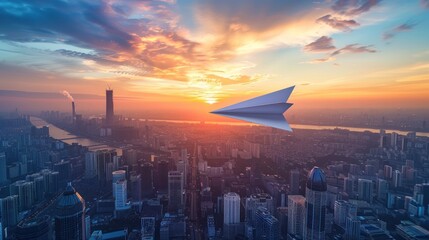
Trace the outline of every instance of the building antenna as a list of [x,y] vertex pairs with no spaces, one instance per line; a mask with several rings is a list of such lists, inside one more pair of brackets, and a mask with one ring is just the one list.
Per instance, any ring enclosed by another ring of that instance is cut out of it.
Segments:
[[108,89],[109,90],[111,90],[111,87],[109,83],[107,83]]

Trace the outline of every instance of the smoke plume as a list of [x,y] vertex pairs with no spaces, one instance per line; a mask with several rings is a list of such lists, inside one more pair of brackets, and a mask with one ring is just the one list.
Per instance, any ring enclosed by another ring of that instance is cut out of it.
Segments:
[[65,96],[72,102],[74,102],[74,98],[72,97],[68,91],[65,90],[64,89],[61,93]]

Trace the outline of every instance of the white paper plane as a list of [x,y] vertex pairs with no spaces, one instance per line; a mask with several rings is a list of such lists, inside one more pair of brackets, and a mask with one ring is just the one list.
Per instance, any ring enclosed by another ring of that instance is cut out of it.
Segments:
[[210,112],[215,114],[242,120],[267,126],[289,131],[292,131],[283,114],[283,113],[294,104],[286,102],[293,90],[295,86],[293,86],[281,90],[257,97],[223,108]]

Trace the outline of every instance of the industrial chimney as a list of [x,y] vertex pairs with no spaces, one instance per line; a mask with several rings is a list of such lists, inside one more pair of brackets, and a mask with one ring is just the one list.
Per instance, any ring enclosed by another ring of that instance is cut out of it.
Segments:
[[76,119],[75,104],[73,100],[72,103],[72,123],[75,124],[76,120]]

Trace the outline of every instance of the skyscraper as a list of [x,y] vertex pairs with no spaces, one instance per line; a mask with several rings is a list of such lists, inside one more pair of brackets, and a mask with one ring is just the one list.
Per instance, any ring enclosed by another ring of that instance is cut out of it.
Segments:
[[169,211],[176,212],[180,210],[181,208],[183,211],[184,203],[183,192],[184,188],[183,179],[183,173],[182,173],[178,171],[172,171],[168,172],[168,195],[169,201],[168,205],[169,207]]
[[353,204],[343,200],[336,200],[334,206],[334,221],[336,224],[344,229],[346,228],[346,218],[349,216],[356,216],[357,212],[357,206]]
[[230,192],[224,195],[224,224],[235,224],[240,222],[240,197],[237,193],[231,192]]
[[363,200],[369,202],[367,203],[372,203],[373,197],[373,183],[371,180],[365,179],[358,179],[358,196],[360,200]]
[[113,96],[113,90],[111,89],[106,89],[106,124],[110,125],[111,124],[113,123],[114,119],[114,113]]
[[280,235],[279,222],[267,209],[263,207],[259,207],[256,212],[255,219],[256,224],[255,235],[255,239],[275,240],[279,239]]
[[303,221],[305,209],[305,197],[304,197],[300,195],[289,195],[288,198],[288,233],[294,235],[298,236],[302,236],[303,234]]
[[327,185],[325,175],[321,169],[315,166],[309,173],[306,185],[305,219],[304,239],[312,240],[325,239],[325,221],[327,198]]
[[115,210],[123,210],[127,208],[127,182],[125,179],[121,179],[119,180],[118,180],[114,183],[113,184],[115,191],[115,196],[114,194],[115,200]]
[[5,182],[7,181],[6,168],[6,156],[4,152],[0,152],[0,184]]
[[395,170],[393,173],[393,179],[392,177],[393,186],[394,188],[398,188],[402,186],[402,174],[399,170]]
[[100,186],[106,186],[107,182],[107,181],[112,180],[113,164],[113,157],[117,155],[116,151],[114,150],[99,150],[97,151],[96,152],[96,158],[97,170],[96,170]]
[[116,196],[116,192],[115,183],[116,183],[121,180],[126,180],[126,172],[127,171],[123,170],[112,171],[112,192],[114,197]]
[[85,202],[78,192],[77,193],[70,183],[68,183],[66,189],[61,196],[58,201],[56,205],[55,224],[55,240],[69,240],[76,239],[78,240],[85,239]]
[[253,234],[249,234],[249,232],[253,232],[253,229],[256,228],[256,223],[255,219],[256,217],[256,213],[259,207],[264,207],[271,214],[275,213],[274,212],[274,205],[272,196],[268,194],[264,193],[259,193],[261,194],[252,194],[250,197],[246,198],[245,209],[246,232],[246,234],[250,239]]
[[41,240],[52,239],[51,222],[51,218],[47,215],[46,215],[42,217],[38,217],[29,221],[24,222],[18,225],[16,230],[15,232],[15,236],[17,240],[26,240],[30,239],[35,240]]
[[290,193],[291,195],[295,195],[299,194],[299,181],[300,173],[298,169],[293,169],[295,170],[291,170],[290,175]]
[[141,201],[142,194],[141,179],[141,175],[139,174],[132,174],[130,178],[131,196],[134,201]]
[[146,198],[151,196],[153,192],[153,165],[150,163],[144,163],[141,168],[142,173],[141,177],[142,193],[143,197],[145,197]]
[[141,230],[142,240],[154,240],[155,238],[155,217],[142,217],[141,220]]
[[18,197],[17,195],[13,195],[0,199],[0,209],[1,217],[3,228],[4,228],[16,225],[18,222],[18,214],[19,210],[18,209],[19,205],[18,201]]
[[24,180],[20,180],[10,185],[10,193],[13,195],[18,195],[19,207],[19,211],[23,211],[31,208],[34,202],[34,183],[32,182],[28,182]]
[[356,217],[350,216],[346,218],[346,224],[345,239],[348,240],[359,240],[360,238],[360,227],[361,223],[359,219]]
[[382,179],[378,179],[377,182],[378,187],[377,190],[377,198],[380,200],[386,200],[387,198],[388,186],[388,182],[386,180]]

